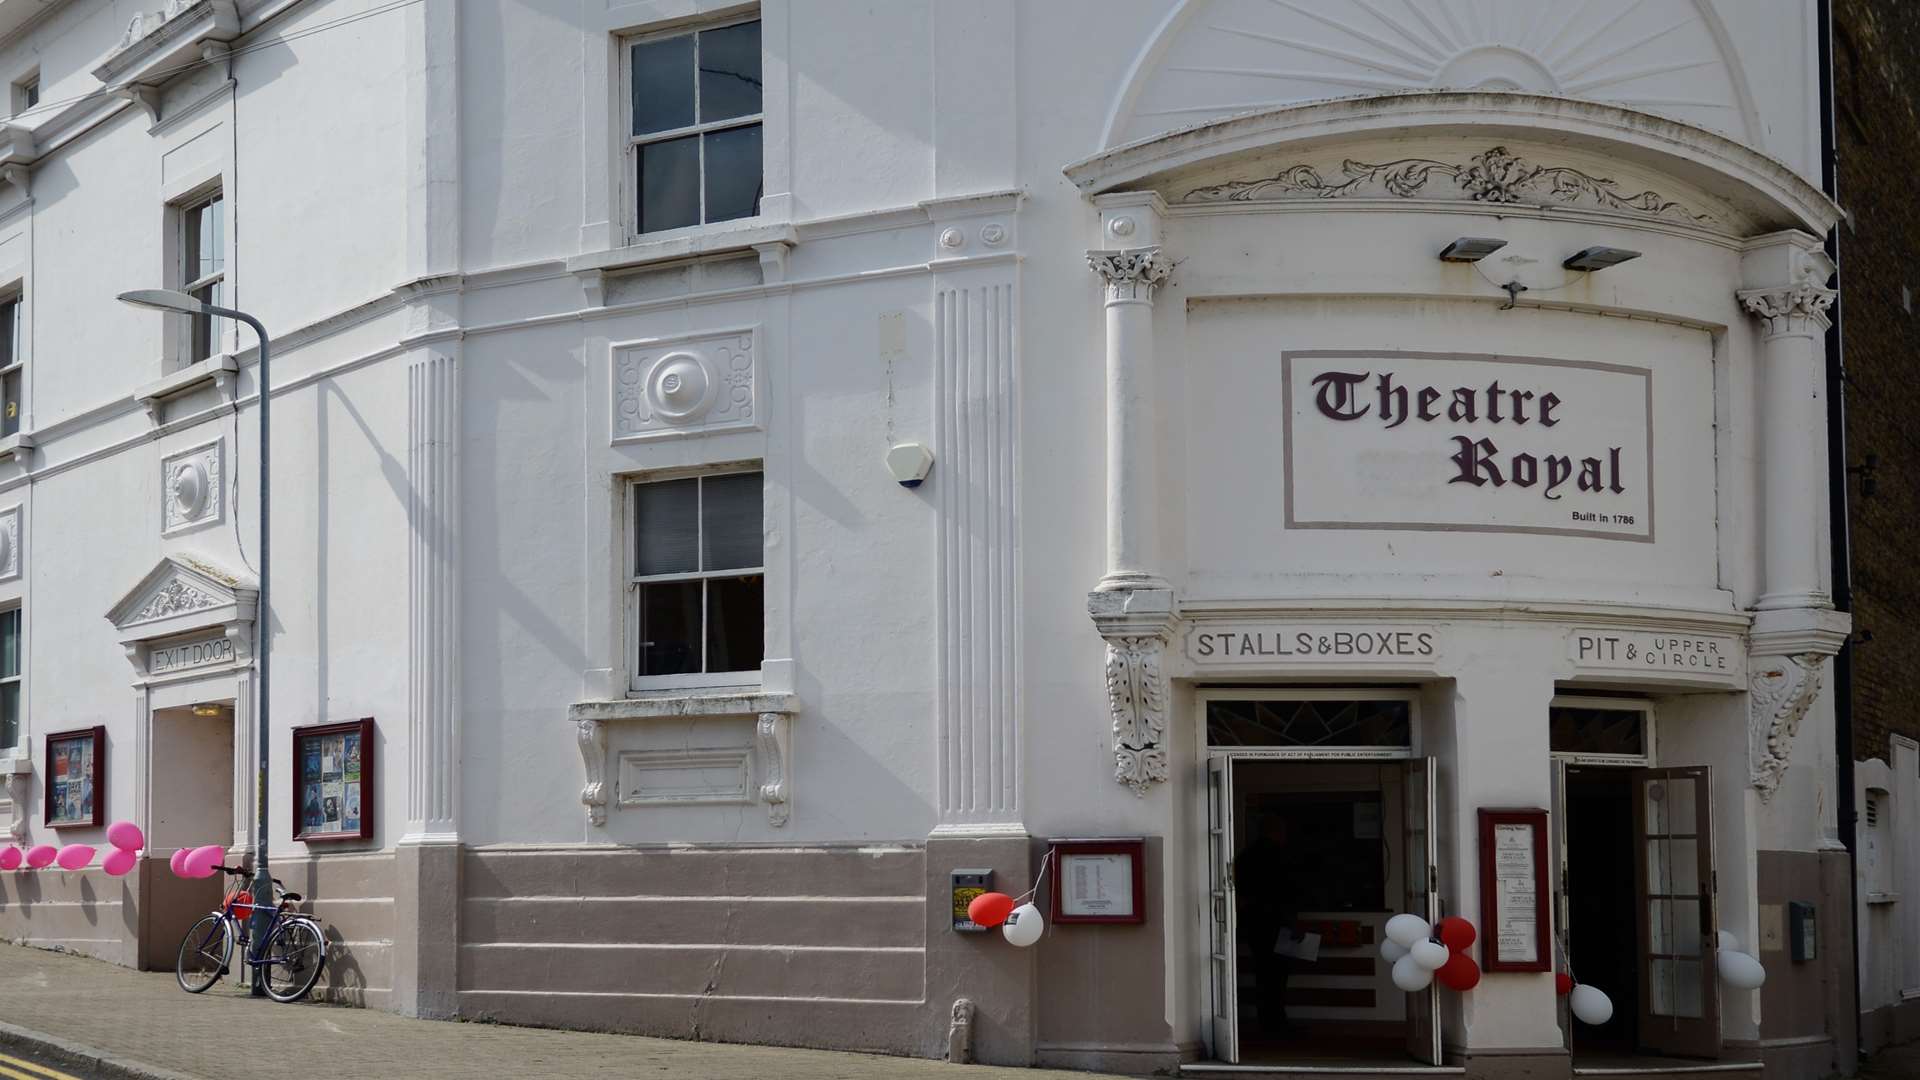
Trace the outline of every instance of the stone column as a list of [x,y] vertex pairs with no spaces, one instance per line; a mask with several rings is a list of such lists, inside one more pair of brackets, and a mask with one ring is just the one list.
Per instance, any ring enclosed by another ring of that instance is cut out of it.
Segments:
[[1106,572],[1089,598],[1089,613],[1107,643],[1105,667],[1116,781],[1130,786],[1137,797],[1168,776],[1165,730],[1169,690],[1163,670],[1164,653],[1177,618],[1169,586],[1159,572],[1157,534],[1160,509],[1157,487],[1158,452],[1154,437],[1154,406],[1158,393],[1154,348],[1153,294],[1171,273],[1172,263],[1159,244],[1165,206],[1155,193],[1115,194],[1099,198],[1102,237],[1128,246],[1088,251],[1088,264],[1102,278],[1106,337]]
[[[1750,780],[1763,802],[1771,801],[1786,774],[1802,719],[1819,697],[1825,662],[1845,643],[1849,617],[1833,611],[1828,577],[1829,537],[1825,334],[1836,291],[1826,285],[1835,269],[1814,236],[1789,230],[1750,241],[1741,261],[1745,287],[1737,293],[1743,308],[1759,320],[1761,339],[1757,373],[1756,415],[1761,497],[1761,582],[1750,646],[1749,742]],[[1816,798],[1822,838],[1837,838],[1832,798]],[[1811,752],[1816,759],[1830,756],[1831,732],[1821,732]]]
[[1758,377],[1762,509],[1762,589],[1756,610],[1832,607],[1824,562],[1828,526],[1825,332],[1830,324],[1826,314],[1837,293],[1826,285],[1835,270],[1814,237],[1803,233],[1779,233],[1753,241],[1743,258],[1743,277],[1749,287],[1738,292],[1742,306],[1761,321],[1761,342]]

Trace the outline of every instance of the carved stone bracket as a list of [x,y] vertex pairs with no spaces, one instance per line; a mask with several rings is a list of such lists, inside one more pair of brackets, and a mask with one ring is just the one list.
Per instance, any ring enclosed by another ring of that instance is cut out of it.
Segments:
[[1172,263],[1157,246],[1115,250],[1092,250],[1087,252],[1088,266],[1102,278],[1108,303],[1134,301],[1151,303],[1154,289],[1166,280],[1172,270]]
[[1810,652],[1796,655],[1752,657],[1750,664],[1749,730],[1751,780],[1764,802],[1770,801],[1790,763],[1793,742],[1800,723],[1818,693],[1826,654]]
[[587,809],[588,821],[595,826],[605,826],[607,817],[606,765],[607,749],[607,734],[604,722],[590,719],[576,720],[576,736],[585,769],[585,783],[580,794],[580,800]]
[[8,798],[11,804],[11,818],[8,828],[8,837],[15,844],[22,844],[27,837],[28,821],[26,802],[31,774],[23,770],[6,774],[5,782]]
[[1106,642],[1105,670],[1116,782],[1129,785],[1137,797],[1143,796],[1151,784],[1168,780],[1166,733],[1169,692],[1163,661],[1175,619],[1169,590],[1150,589],[1093,592],[1089,597],[1089,611]]
[[778,712],[762,712],[756,724],[756,737],[762,760],[761,798],[766,804],[770,824],[777,827],[786,825],[790,815],[790,714]]

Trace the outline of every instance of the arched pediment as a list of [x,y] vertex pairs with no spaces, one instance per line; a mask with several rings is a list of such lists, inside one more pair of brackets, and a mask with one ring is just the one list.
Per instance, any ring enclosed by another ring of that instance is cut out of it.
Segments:
[[1593,212],[1744,237],[1793,228],[1824,235],[1837,219],[1839,209],[1789,167],[1722,135],[1660,116],[1601,103],[1524,93],[1446,91],[1323,101],[1239,114],[1126,144],[1067,167],[1065,172],[1088,196],[1116,190],[1156,189],[1170,206],[1328,200],[1467,201],[1503,208]]
[[1753,145],[1765,144],[1753,97],[1713,0],[1273,0],[1180,0],[1137,59],[1109,115],[1102,145],[1110,147],[1179,127],[1252,110],[1358,94],[1454,89],[1520,91],[1611,103],[1667,116]]

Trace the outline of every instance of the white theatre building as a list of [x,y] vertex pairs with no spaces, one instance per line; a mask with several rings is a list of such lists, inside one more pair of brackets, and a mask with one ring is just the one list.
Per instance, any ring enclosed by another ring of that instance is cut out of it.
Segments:
[[[0,0],[0,73],[13,107],[0,132],[0,394],[0,767],[16,844],[104,844],[105,823],[135,820],[152,844],[135,872],[0,872],[0,937],[161,969],[218,887],[167,870],[178,847],[253,844],[259,648],[271,652],[271,864],[331,930],[328,996],[402,1013],[1145,1073],[1293,1064],[1505,1079],[1588,1073],[1813,1077],[1852,1067],[1849,866],[1840,838],[1829,663],[1849,629],[1830,601],[1825,343],[1837,206],[1822,192],[1821,47],[1815,0],[242,0]],[[1400,911],[1472,920],[1477,987],[1402,991],[1377,946]],[[117,304],[123,290],[186,289],[258,316],[274,336],[268,387],[251,330]],[[1048,930],[1030,949],[961,924],[969,888],[1028,892]],[[273,401],[270,602],[259,604],[261,394]],[[1556,971],[1611,998],[1605,1025],[1572,1020]],[[1719,949],[1751,953],[1768,973],[1757,992],[1715,977]]]

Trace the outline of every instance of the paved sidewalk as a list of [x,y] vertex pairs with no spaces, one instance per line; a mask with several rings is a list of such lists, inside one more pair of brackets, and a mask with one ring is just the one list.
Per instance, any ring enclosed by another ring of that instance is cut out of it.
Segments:
[[[884,1080],[921,1077],[954,1080],[1091,1080],[1088,1073],[959,1066],[917,1059],[473,1024],[409,1020],[386,1012],[308,1003],[287,1006],[247,997],[228,979],[198,997],[179,990],[171,973],[137,972],[85,958],[0,943],[0,1044],[24,1038],[64,1046],[66,1066],[85,1075],[183,1077],[205,1080],[255,1080],[264,1075],[435,1079],[482,1077],[670,1077],[676,1080]],[[104,1056],[107,1068],[87,1065],[92,1056]]]

